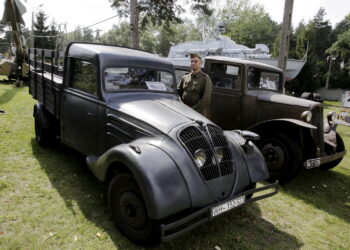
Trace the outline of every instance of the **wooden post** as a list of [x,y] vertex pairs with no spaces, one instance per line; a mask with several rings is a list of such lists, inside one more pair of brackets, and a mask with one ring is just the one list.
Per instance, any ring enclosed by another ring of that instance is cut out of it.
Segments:
[[139,48],[139,16],[138,5],[137,0],[130,0],[130,21],[131,39],[131,47],[134,48]]
[[294,0],[285,0],[284,14],[282,27],[281,38],[279,54],[278,61],[278,68],[282,69],[284,73],[286,69],[287,60],[288,56],[289,44],[291,25],[292,17]]

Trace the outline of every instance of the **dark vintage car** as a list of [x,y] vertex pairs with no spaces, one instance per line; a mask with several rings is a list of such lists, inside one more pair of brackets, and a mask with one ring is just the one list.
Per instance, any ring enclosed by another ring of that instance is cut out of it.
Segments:
[[268,173],[263,155],[251,141],[258,139],[258,135],[247,131],[225,131],[201,115],[179,101],[175,89],[175,73],[173,65],[160,57],[139,50],[96,44],[72,43],[66,48],[63,73],[55,64],[58,54],[53,51],[30,49],[30,92],[38,102],[34,107],[36,141],[41,145],[48,145],[59,136],[61,142],[86,155],[87,165],[98,179],[109,183],[108,196],[108,203],[112,216],[120,230],[130,239],[146,244],[170,240],[239,206],[271,196],[277,192],[277,183],[271,184],[256,188],[256,183],[268,179]]
[[[318,167],[329,170],[339,164],[346,152],[344,142],[336,130],[337,123],[336,118],[336,112],[331,112],[324,120],[323,107],[322,103],[284,95],[284,76],[280,69],[264,64],[232,58],[216,56],[209,56],[205,58],[204,71],[208,73],[213,83],[213,92],[209,118],[223,129],[246,129],[258,133],[262,138],[257,144],[264,156],[270,173],[270,180],[278,179],[281,183],[289,181],[294,178],[302,166],[308,169]],[[175,62],[177,82],[184,73],[189,72],[189,66]]]

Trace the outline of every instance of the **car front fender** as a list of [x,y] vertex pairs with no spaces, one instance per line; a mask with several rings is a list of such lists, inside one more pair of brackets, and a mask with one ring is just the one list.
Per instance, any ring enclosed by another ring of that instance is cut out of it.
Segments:
[[294,119],[289,119],[285,118],[287,119],[279,119],[267,120],[256,124],[246,129],[252,131],[258,131],[262,129],[260,128],[265,128],[266,126],[270,127],[274,127],[277,125],[281,125],[283,128],[283,125],[290,125],[298,127],[306,128],[311,129],[317,129],[317,127],[313,125],[300,120]]
[[246,145],[246,140],[242,137],[237,132],[231,131],[225,131],[225,135],[231,140],[231,143],[236,144],[235,148],[239,148],[240,152],[243,157],[246,164],[247,168],[250,178],[251,183],[255,183],[261,181],[265,181],[269,177],[268,170],[266,165],[265,160],[262,154],[255,144],[250,141]]
[[191,202],[188,190],[186,184],[182,175],[178,169],[175,163],[167,153],[157,146],[144,143],[136,144],[122,144],[114,147],[109,150],[99,158],[88,157],[87,162],[89,167],[98,179],[102,181],[106,180],[108,171],[112,168],[118,172],[118,166],[125,166],[131,172],[139,186],[145,201],[149,216],[155,219],[161,219],[190,207]]

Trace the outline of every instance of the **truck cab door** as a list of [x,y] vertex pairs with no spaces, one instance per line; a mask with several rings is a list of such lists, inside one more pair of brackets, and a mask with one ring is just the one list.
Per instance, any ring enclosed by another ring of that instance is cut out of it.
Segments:
[[62,123],[61,130],[61,138],[62,142],[82,153],[86,155],[95,154],[98,149],[99,134],[98,131],[98,114],[99,106],[97,72],[96,66],[92,63],[81,59],[70,58],[67,60],[70,60],[68,70],[70,70],[67,85],[63,92],[63,96],[61,106],[61,119]]
[[210,108],[210,119],[224,129],[235,129],[240,128],[241,116],[242,87],[242,75],[243,67],[239,65],[220,61],[209,61],[209,60],[205,62],[205,70],[210,77],[213,84],[213,90],[211,103]]

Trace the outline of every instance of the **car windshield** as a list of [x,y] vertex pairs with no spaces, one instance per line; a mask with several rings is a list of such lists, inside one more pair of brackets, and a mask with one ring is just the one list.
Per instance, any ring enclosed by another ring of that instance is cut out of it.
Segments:
[[269,71],[262,69],[258,68],[250,67],[248,71],[248,88],[251,89],[259,89],[277,91],[281,91],[282,89],[282,77],[281,73],[277,72]]
[[140,90],[144,91],[147,90],[151,91],[174,92],[174,78],[172,73],[165,71],[154,69],[145,68],[127,67],[115,67],[111,68],[107,68],[104,73],[105,88],[107,92],[125,91],[136,90]]

